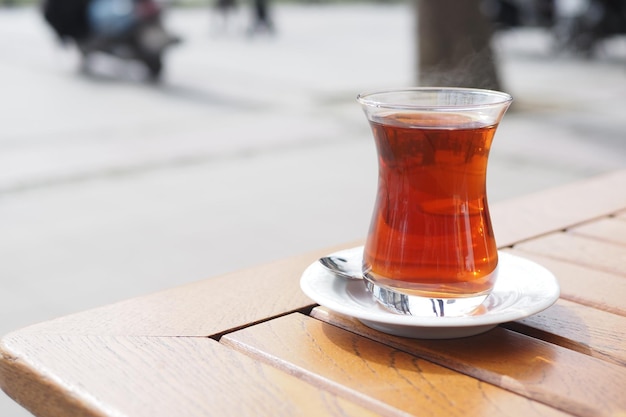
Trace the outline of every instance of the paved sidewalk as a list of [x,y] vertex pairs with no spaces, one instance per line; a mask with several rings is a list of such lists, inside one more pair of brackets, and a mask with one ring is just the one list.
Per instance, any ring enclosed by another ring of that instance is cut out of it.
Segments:
[[[97,76],[87,77],[78,73],[76,52],[58,46],[34,9],[0,9],[0,180],[0,334],[43,320],[307,251],[363,237],[367,230],[375,189],[377,160],[368,126],[354,99],[358,91],[413,84],[413,27],[408,5],[281,5],[273,10],[278,32],[273,36],[245,37],[245,10],[224,30],[205,9],[172,10],[166,23],[186,40],[168,55],[165,83],[157,87],[141,82],[139,71],[105,59],[97,61]],[[498,130],[490,159],[489,188],[491,202],[535,191],[626,166],[626,45],[623,39],[610,42],[600,59],[586,61],[550,51],[550,38],[540,30],[521,30],[501,35],[496,41],[505,88],[516,100]],[[0,394],[0,416],[29,415]]]

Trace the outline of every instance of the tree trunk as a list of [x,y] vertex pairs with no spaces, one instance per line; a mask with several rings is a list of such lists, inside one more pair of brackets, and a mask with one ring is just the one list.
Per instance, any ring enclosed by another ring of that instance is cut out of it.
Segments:
[[417,56],[418,83],[422,86],[451,86],[481,88],[500,90],[501,86],[494,55],[491,46],[492,28],[491,23],[480,11],[480,0],[414,0],[417,26]]

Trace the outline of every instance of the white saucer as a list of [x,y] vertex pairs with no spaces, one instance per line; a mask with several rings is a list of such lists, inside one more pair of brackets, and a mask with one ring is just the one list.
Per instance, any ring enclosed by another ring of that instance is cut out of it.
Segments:
[[[423,317],[395,314],[385,309],[372,299],[371,295],[365,288],[364,281],[339,278],[327,270],[318,262],[311,264],[303,273],[300,284],[304,293],[319,304],[339,313],[357,318],[365,325],[374,329],[397,336],[430,339],[444,339],[470,336],[486,332],[501,323],[521,319],[537,313],[549,307],[558,299],[560,292],[558,283],[554,275],[545,268],[534,262],[505,252],[499,252],[499,274],[495,287],[482,306],[471,315],[458,317]],[[363,251],[361,246],[348,251]]]

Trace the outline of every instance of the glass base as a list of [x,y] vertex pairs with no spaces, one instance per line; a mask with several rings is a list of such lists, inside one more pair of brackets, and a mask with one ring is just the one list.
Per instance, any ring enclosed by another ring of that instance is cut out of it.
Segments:
[[388,288],[384,288],[366,280],[366,287],[376,301],[384,307],[394,313],[424,317],[454,317],[470,315],[480,307],[489,294],[487,293],[470,297],[456,298],[435,298],[423,297],[396,292]]

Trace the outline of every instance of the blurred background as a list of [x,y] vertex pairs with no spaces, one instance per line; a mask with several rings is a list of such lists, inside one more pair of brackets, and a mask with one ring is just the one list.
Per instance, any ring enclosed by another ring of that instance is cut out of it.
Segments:
[[[467,1],[472,10],[459,10],[459,2],[286,0],[220,0],[216,3],[193,0],[145,5],[129,19],[127,4],[93,0],[81,25],[56,29],[49,23],[77,19],[71,12],[48,9],[54,2],[0,1],[0,334],[43,320],[364,237],[367,230],[376,189],[377,161],[369,127],[354,98],[359,92],[381,88],[436,84],[496,87],[513,95],[515,103],[503,119],[493,144],[488,179],[490,203],[626,167],[626,18],[623,1]],[[21,417],[30,415],[4,395],[0,395],[0,415]],[[85,30],[85,24],[100,28],[96,35]],[[128,30],[139,25],[143,30],[130,36]],[[127,19],[111,19],[116,12]]]

